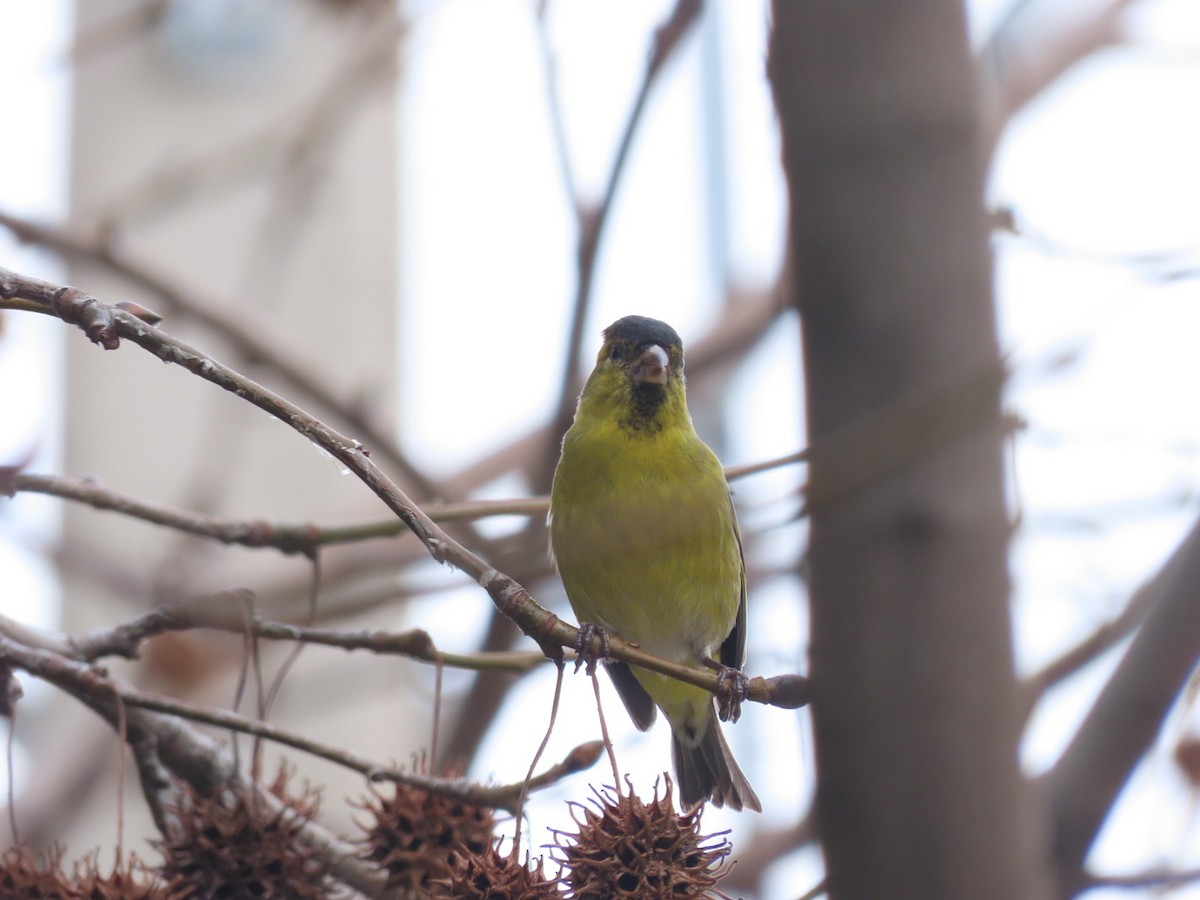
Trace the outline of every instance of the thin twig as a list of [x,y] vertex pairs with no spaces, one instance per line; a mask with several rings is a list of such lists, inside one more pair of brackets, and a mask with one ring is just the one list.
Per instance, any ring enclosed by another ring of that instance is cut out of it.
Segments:
[[116,858],[122,858],[124,851],[125,827],[125,793],[126,764],[127,760],[125,749],[130,742],[127,721],[127,711],[124,703],[119,696],[115,702],[116,718],[115,730],[118,738],[118,754],[116,762],[117,770],[117,805],[116,813],[117,823]]
[[1055,861],[1063,894],[1073,896],[1087,879],[1083,866],[1091,846],[1135,766],[1152,745],[1172,704],[1176,701],[1200,659],[1200,619],[1195,612],[1195,585],[1200,579],[1200,519],[1141,591],[1151,594],[1148,611],[1123,656],[1072,739],[1051,770],[1042,779],[1053,813]]
[[1084,891],[1103,888],[1135,890],[1150,890],[1183,887],[1200,881],[1200,868],[1194,868],[1174,871],[1156,871],[1124,875],[1086,875]]
[[727,889],[742,890],[753,892],[758,890],[765,870],[790,853],[818,840],[814,813],[809,809],[796,821],[783,827],[770,828],[761,826],[755,830],[749,841],[744,841],[737,856],[737,866],[732,869],[727,877]]
[[444,681],[445,663],[441,654],[435,652],[435,674],[433,704],[433,712],[431,726],[431,732],[429,744],[429,759],[434,760],[438,759],[438,747],[441,729],[441,721],[444,698]]
[[[38,493],[82,503],[101,511],[113,511],[126,516],[226,544],[257,548],[272,548],[286,554],[312,555],[319,547],[377,539],[393,538],[406,532],[406,526],[395,518],[342,526],[320,525],[309,522],[283,523],[254,518],[234,519],[209,515],[140,500],[106,487],[96,479],[11,471],[0,467],[0,495],[11,497],[18,493]],[[548,509],[548,497],[534,497],[509,500],[478,500],[463,503],[432,505],[426,509],[432,522],[448,522],[508,515],[543,517]]]
[[725,472],[726,478],[731,481],[799,463],[804,463],[808,461],[808,450],[801,450],[794,453],[759,462],[726,467]]
[[550,740],[556,722],[560,704],[565,666],[560,661],[557,665],[555,684],[547,727],[542,739],[531,760],[518,797],[515,815],[514,852],[518,850],[521,842],[525,803],[536,768]]
[[[7,781],[7,794],[8,816],[13,845],[19,845],[21,841],[15,804],[16,787],[14,751],[16,739],[15,735],[17,714],[15,706],[8,716],[9,722],[5,743],[5,751],[8,776]],[[4,681],[8,682],[11,678],[11,670]]]
[[[675,10],[658,30],[638,96],[628,117],[601,202],[594,208],[587,207],[571,188],[573,181],[560,121],[555,122],[565,178],[577,219],[577,275],[575,300],[559,401],[547,427],[538,431],[538,442],[521,460],[522,466],[533,460],[534,469],[528,473],[535,491],[548,492],[555,465],[559,440],[569,424],[578,385],[577,374],[582,353],[584,328],[593,290],[595,266],[604,229],[650,89],[663,65],[695,16],[687,11],[699,8],[699,0],[678,0]],[[500,683],[476,680],[464,702],[465,712],[449,743],[450,748],[459,752],[476,747],[482,733],[476,723],[486,721],[497,710],[506,690]],[[514,630],[501,618],[501,614],[492,614],[483,649],[495,651],[507,649],[515,639]],[[551,95],[551,117],[560,115],[554,104],[553,65],[546,59],[547,88]],[[522,533],[527,540],[538,534],[535,524],[530,522]],[[543,48],[547,44],[543,21]],[[544,20],[544,4],[540,12]]]
[[[132,255],[98,236],[40,224],[0,210],[0,225],[9,229],[19,240],[41,244],[68,255],[97,261],[127,281],[151,294],[170,311],[187,316],[226,340],[241,359],[270,369],[286,384],[338,419],[370,445],[425,497],[443,496],[443,492],[410,462],[386,432],[376,427],[351,399],[337,395],[327,386],[334,381],[322,374],[321,367],[262,320],[254,320],[244,304],[234,305],[191,291]],[[42,304],[41,312],[49,312]]]
[[[484,786],[463,780],[439,778],[401,770],[379,764],[358,754],[322,743],[257,719],[113,685],[109,688],[125,703],[130,706],[206,724],[268,740],[326,760],[359,773],[371,781],[380,782],[386,781],[423,789],[435,794],[473,805],[503,809],[515,813],[525,781],[500,786]],[[532,789],[549,786],[554,781],[544,776],[529,780]]]
[[49,650],[72,660],[90,662],[113,656],[138,659],[142,642],[159,634],[197,629],[211,629],[237,634],[251,634],[258,639],[296,642],[350,650],[361,650],[382,655],[399,655],[433,664],[468,670],[524,674],[547,663],[545,655],[537,652],[451,653],[440,650],[426,631],[418,629],[401,632],[367,629],[345,631],[261,620],[240,613],[248,591],[231,589],[190,601],[161,606],[124,623],[96,630],[74,638],[32,629],[0,614],[0,632],[27,645]]
[[[405,525],[394,518],[364,523],[336,526],[302,522],[273,522],[257,518],[235,519],[214,516],[143,501],[106,487],[94,477],[83,478],[16,471],[0,466],[0,495],[12,497],[19,493],[36,493],[79,502],[101,511],[111,511],[136,519],[227,544],[256,548],[271,548],[283,553],[312,556],[319,547],[376,539],[393,538],[406,532]],[[447,504],[428,504],[423,508],[431,520],[440,523],[479,519],[499,516],[544,517],[549,511],[549,496],[542,495],[524,498],[476,500]],[[727,467],[726,476],[730,481],[806,461],[807,451],[803,451],[756,463]]]
[[[789,307],[783,299],[786,284],[782,281],[768,289],[754,292],[739,292],[727,299],[706,335],[693,343],[687,353],[687,370],[690,383],[696,384],[719,369],[722,364],[744,355],[762,339]],[[551,439],[552,425],[544,424],[525,432],[454,475],[443,480],[445,496],[466,496],[516,469],[523,469]]]
[[536,30],[543,67],[543,79],[557,162],[567,196],[576,201],[579,195],[574,169],[566,133],[565,117],[558,87],[557,62],[549,33],[549,0],[539,0],[536,13]]
[[172,832],[172,819],[167,811],[172,799],[172,784],[170,774],[159,758],[155,743],[150,741],[139,741],[129,740],[128,744],[136,762],[143,796],[155,825],[161,834],[170,839]]
[[1026,719],[1032,713],[1038,702],[1048,690],[1076,673],[1132,634],[1144,620],[1157,598],[1151,582],[1138,589],[1117,617],[1099,626],[1087,637],[1025,679],[1022,685]]
[[[281,664],[273,679],[264,699],[263,708],[260,714],[260,718],[268,718],[288,673],[297,661],[304,647],[306,642],[298,641]],[[312,579],[308,596],[308,609],[306,610],[304,627],[312,627],[316,620],[321,579],[320,555],[314,554],[311,558]]]
[[602,742],[607,754],[612,769],[614,781],[614,790],[619,798],[621,796],[620,777],[619,767],[615,755],[615,751],[609,733],[603,709],[598,676],[594,668],[589,676],[592,683],[596,704],[597,713],[602,736]]
[[1016,5],[979,52],[977,62],[983,111],[984,147],[991,151],[996,147],[1005,127],[1020,110],[1054,83],[1072,66],[1101,49],[1119,43],[1122,38],[1121,29],[1124,14],[1137,0],[1108,0],[1101,4],[1090,4],[1056,24],[1043,20],[1027,28],[1024,23],[1039,18],[1031,14],[1029,7],[1051,4],[1025,3]]
[[594,287],[596,266],[600,247],[627,163],[634,138],[640,125],[649,95],[666,63],[681,44],[702,11],[701,0],[678,0],[670,14],[656,30],[636,97],[628,114],[608,175],[600,202],[593,207],[585,206],[577,195],[572,197],[577,213],[579,234],[577,248],[577,282],[561,391],[546,447],[546,460],[539,477],[545,482],[540,489],[547,489],[557,456],[558,442],[570,423],[579,389],[579,374],[586,322]]

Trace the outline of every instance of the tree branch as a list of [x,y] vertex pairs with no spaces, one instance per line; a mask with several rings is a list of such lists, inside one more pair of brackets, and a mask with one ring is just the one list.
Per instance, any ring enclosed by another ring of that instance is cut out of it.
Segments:
[[1161,891],[1165,889],[1183,887],[1200,882],[1200,868],[1173,871],[1155,871],[1126,875],[1088,875],[1085,880],[1084,890],[1107,888],[1146,891]]
[[983,147],[993,149],[1011,118],[1078,62],[1097,51],[1120,41],[1122,16],[1137,0],[1107,0],[1068,16],[1059,16],[1059,22],[1051,24],[1043,21],[1035,27],[1025,27],[1025,22],[1036,18],[1030,8],[1041,4],[1025,2],[1000,26],[979,52],[977,62],[983,112]]
[[[723,363],[747,352],[766,334],[785,309],[781,299],[785,287],[778,285],[768,290],[742,294],[724,303],[718,317],[706,335],[691,345],[687,357],[689,383],[693,385],[710,375]],[[543,425],[530,430],[444,481],[447,496],[467,496],[480,487],[514,470],[525,470],[550,438],[551,425]]]
[[338,631],[262,620],[252,612],[253,595],[243,589],[230,589],[206,597],[158,607],[127,622],[74,637],[31,628],[0,614],[0,633],[25,645],[55,653],[67,659],[90,663],[113,656],[137,660],[143,641],[160,634],[198,629],[209,629],[238,634],[250,633],[261,639],[298,642],[351,650],[363,650],[382,655],[399,655],[439,665],[470,670],[523,674],[547,662],[543,654],[534,652],[474,653],[450,653],[439,650],[428,633],[421,629],[399,632],[376,630]]
[[[579,231],[577,247],[577,284],[560,396],[550,428],[540,490],[546,490],[556,462],[559,440],[570,424],[580,387],[579,376],[585,325],[591,300],[600,245],[613,208],[635,134],[641,122],[648,98],[663,68],[689,32],[702,11],[702,0],[678,0],[671,12],[655,32],[638,91],[625,123],[600,202],[590,208],[576,196],[571,198],[575,206]],[[564,173],[570,185],[569,166]],[[547,65],[547,78],[553,69]]]
[[[96,479],[23,472],[16,466],[0,466],[0,496],[14,497],[17,493],[37,493],[82,503],[100,511],[109,511],[225,544],[257,548],[273,548],[285,554],[313,555],[319,547],[380,538],[393,538],[406,532],[404,524],[394,518],[341,526],[278,522],[256,519],[233,519],[208,515],[139,500],[106,487]],[[500,516],[543,517],[549,512],[549,496],[543,495],[524,498],[477,500],[454,503],[430,503],[423,507],[431,520],[439,523],[475,520]],[[806,461],[806,450],[778,458],[726,468],[726,478],[733,480]]]
[[[48,651],[24,647],[5,637],[0,637],[0,661],[25,671],[69,693],[115,725],[118,702],[132,710],[143,710],[263,738],[329,761],[362,774],[372,782],[391,781],[478,806],[502,809],[517,814],[525,783],[485,787],[465,780],[442,778],[387,767],[352,752],[331,746],[259,720],[141,691],[82,663],[74,662]],[[236,775],[216,745],[195,748],[187,757],[184,772],[156,743],[157,760],[207,794]],[[531,781],[530,789],[545,787],[596,762],[601,751],[593,742],[576,748],[565,759]],[[158,725],[150,730],[134,727],[134,719],[128,717],[128,743],[162,738]]]
[[[11,299],[30,301],[83,330],[90,340],[107,349],[118,349],[123,339],[136,344],[166,363],[175,364],[262,409],[329,453],[368,486],[422,543],[433,558],[468,574],[488,593],[499,611],[522,629],[551,659],[562,659],[562,648],[578,646],[579,630],[538,605],[521,585],[451,538],[371,460],[371,449],[324,424],[307,412],[199,350],[171,336],[121,308],[105,303],[77,288],[57,285],[0,268],[0,309]],[[667,675],[715,692],[719,686],[716,674],[659,659],[614,636],[608,643],[610,657]],[[792,709],[808,702],[808,681],[798,674],[750,679],[746,699]],[[590,650],[600,656],[603,648],[598,637]]]
[[1026,679],[1023,686],[1026,696],[1026,716],[1031,714],[1037,703],[1048,689],[1073,675],[1126,638],[1139,627],[1158,597],[1152,582],[1139,588],[1118,616],[1096,628],[1093,633]]
[[1200,583],[1200,524],[1199,520],[1151,581],[1142,590],[1150,609],[1126,652],[1063,755],[1043,779],[1053,810],[1055,860],[1059,870],[1060,896],[1072,896],[1085,885],[1084,860],[1133,769],[1154,742],[1165,716],[1200,659],[1200,617],[1196,610],[1196,585]]
[[321,367],[275,332],[264,321],[253,321],[243,305],[235,313],[225,312],[229,305],[192,292],[100,237],[39,224],[0,210],[0,225],[9,229],[19,240],[41,244],[68,255],[97,261],[132,284],[150,293],[169,311],[187,316],[226,340],[243,360],[269,368],[293,389],[342,421],[365,440],[425,497],[439,496],[444,493],[410,462],[388,436],[357,410],[357,404],[347,398],[338,396],[327,386],[332,380],[321,376]]

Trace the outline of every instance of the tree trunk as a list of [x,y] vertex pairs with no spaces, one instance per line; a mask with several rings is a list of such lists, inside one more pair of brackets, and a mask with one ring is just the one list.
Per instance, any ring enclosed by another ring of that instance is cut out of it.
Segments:
[[1035,900],[1049,896],[1043,821],[1017,765],[1019,718],[1010,639],[1000,396],[1002,381],[991,299],[973,78],[962,7],[952,0],[775,0],[770,70],[781,122],[791,209],[791,251],[801,314],[810,448],[812,659],[819,816],[831,898]]

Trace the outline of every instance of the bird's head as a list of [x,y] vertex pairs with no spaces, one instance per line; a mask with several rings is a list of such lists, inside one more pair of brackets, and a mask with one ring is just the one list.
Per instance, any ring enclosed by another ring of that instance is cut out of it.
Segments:
[[581,407],[588,406],[590,412],[611,417],[621,426],[639,432],[657,432],[670,423],[672,416],[687,416],[683,370],[684,360],[682,342],[676,331],[664,322],[641,316],[627,316],[618,320],[603,331],[604,340],[581,399]]

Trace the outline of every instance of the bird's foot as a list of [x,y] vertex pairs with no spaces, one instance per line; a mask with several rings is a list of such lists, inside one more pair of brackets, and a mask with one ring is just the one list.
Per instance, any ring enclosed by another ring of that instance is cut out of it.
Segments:
[[[610,650],[609,632],[603,626],[593,623],[580,623],[578,636],[574,646],[576,657],[574,671],[577,672],[581,666],[586,666],[585,671],[588,676],[595,674],[597,662],[608,657]],[[594,645],[598,640],[600,648],[598,653]]]
[[735,722],[740,718],[742,705],[747,696],[749,679],[741,670],[718,663],[710,659],[705,663],[717,672],[717,687],[715,692],[719,718],[723,721]]

